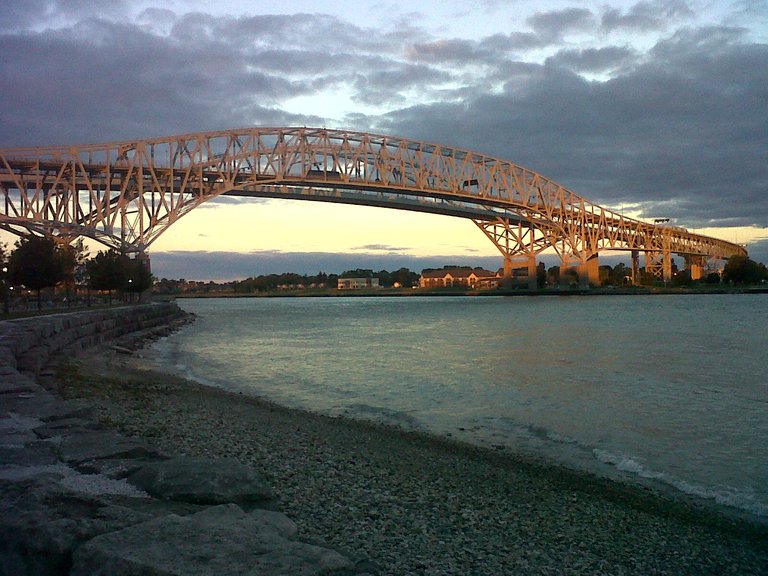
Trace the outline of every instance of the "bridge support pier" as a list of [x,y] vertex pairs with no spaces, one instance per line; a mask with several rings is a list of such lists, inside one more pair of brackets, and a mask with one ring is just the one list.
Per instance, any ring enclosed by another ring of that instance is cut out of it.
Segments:
[[704,275],[705,263],[705,257],[689,255],[684,257],[686,270],[690,271],[690,276],[692,281],[700,280]]
[[635,287],[640,284],[640,275],[639,254],[639,250],[632,250],[631,255],[632,262],[631,266],[632,272],[632,283]]
[[594,254],[585,261],[579,260],[574,261],[565,257],[560,267],[560,276],[561,280],[569,276],[576,276],[579,288],[586,289],[591,285],[596,286],[600,286],[599,267],[599,261],[598,254]]
[[[538,288],[537,280],[536,255],[549,245],[544,235],[530,224],[523,222],[514,222],[506,218],[499,218],[491,221],[473,220],[476,224],[494,244],[504,257],[504,275],[505,283],[509,285],[525,285],[530,291]],[[525,273],[520,272],[525,269]]]
[[665,285],[672,281],[672,253],[666,249],[660,252],[654,251],[645,251],[645,269],[646,273],[651,274],[660,279],[662,279]]
[[150,257],[148,253],[144,251],[136,253],[135,259],[140,262],[141,262],[142,266],[146,271],[151,273],[151,266]]
[[585,262],[581,263],[579,267],[580,281],[582,276],[588,285],[600,286],[599,261],[598,254],[594,254]]
[[[505,281],[512,284],[518,282],[522,285],[526,285],[529,290],[535,290],[538,288],[537,279],[536,259],[534,254],[506,255],[504,261],[504,275]],[[521,270],[525,270],[525,274],[520,273]]]

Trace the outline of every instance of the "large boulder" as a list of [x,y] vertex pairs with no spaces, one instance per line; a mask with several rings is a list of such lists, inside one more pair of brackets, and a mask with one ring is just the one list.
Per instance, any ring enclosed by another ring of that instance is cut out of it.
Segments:
[[170,515],[158,518],[111,533],[98,536],[80,547],[74,554],[70,576],[217,576],[224,575],[257,576],[303,576],[328,575],[338,571],[352,571],[355,565],[348,559],[334,551],[294,540],[296,526],[283,514],[259,509],[247,513],[235,505],[223,505],[209,508],[201,512],[187,516]]
[[261,474],[255,470],[236,461],[228,459],[215,459],[199,457],[175,457],[162,461],[148,462],[126,477],[129,482],[152,496],[160,499],[210,505],[234,503],[248,509],[255,507],[272,507],[274,502],[272,490]]
[[139,511],[111,504],[97,497],[72,492],[60,486],[55,476],[24,481],[0,481],[0,574],[18,576],[60,576],[67,573],[74,550],[85,542],[102,533],[121,529],[136,523],[143,522],[152,517]]

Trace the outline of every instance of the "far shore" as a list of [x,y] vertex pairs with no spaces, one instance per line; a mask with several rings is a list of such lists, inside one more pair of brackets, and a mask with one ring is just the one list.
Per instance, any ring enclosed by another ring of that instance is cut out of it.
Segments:
[[763,294],[768,293],[768,286],[742,287],[687,288],[681,287],[620,287],[582,288],[550,288],[539,290],[515,289],[484,289],[480,290],[456,288],[436,289],[381,288],[375,289],[289,289],[272,291],[247,293],[227,292],[187,292],[167,294],[154,294],[157,299],[170,298],[232,298],[325,297],[329,298],[340,297],[445,297],[456,296],[479,297],[494,297],[581,296],[642,296],[665,295],[722,295]]
[[60,380],[65,397],[85,398],[94,404],[101,420],[127,434],[142,437],[168,453],[232,458],[263,470],[271,482],[284,512],[298,524],[301,538],[328,543],[355,557],[366,558],[380,575],[513,574],[768,574],[768,525],[721,513],[714,506],[577,472],[518,454],[495,451],[383,425],[289,409],[264,400],[201,385],[173,376],[147,370],[138,355],[119,354],[107,347],[86,352],[78,361],[62,367]]

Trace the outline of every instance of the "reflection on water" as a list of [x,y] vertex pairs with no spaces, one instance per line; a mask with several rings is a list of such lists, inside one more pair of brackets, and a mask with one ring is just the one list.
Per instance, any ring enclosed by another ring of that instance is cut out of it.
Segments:
[[181,300],[181,306],[199,315],[196,323],[156,345],[162,363],[201,380],[311,410],[388,421],[482,443],[508,446],[580,466],[607,467],[612,471],[661,481],[768,517],[768,382],[766,378],[768,295],[711,295],[707,296],[486,298],[300,298]]

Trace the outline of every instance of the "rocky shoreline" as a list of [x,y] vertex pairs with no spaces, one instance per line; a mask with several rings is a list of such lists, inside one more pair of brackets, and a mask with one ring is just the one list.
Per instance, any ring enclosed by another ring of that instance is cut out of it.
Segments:
[[132,576],[253,574],[286,575],[364,575],[365,568],[327,546],[298,539],[296,525],[282,512],[272,490],[261,472],[240,462],[217,455],[192,457],[166,452],[151,443],[116,432],[87,399],[63,400],[61,381],[52,365],[60,364],[62,354],[85,349],[96,366],[106,359],[131,353],[128,347],[167,333],[185,320],[183,312],[169,303],[43,317],[0,323],[0,576],[84,576],[89,575]]
[[384,426],[284,408],[262,400],[220,390],[143,369],[141,359],[127,355],[86,356],[60,377],[66,397],[87,399],[102,422],[163,451],[188,457],[224,458],[262,471],[282,511],[294,522],[304,542],[324,543],[353,561],[355,568],[382,575],[617,574],[700,574],[721,575],[768,574],[768,527],[723,516],[710,508],[667,497],[651,490],[616,483],[529,459]]

